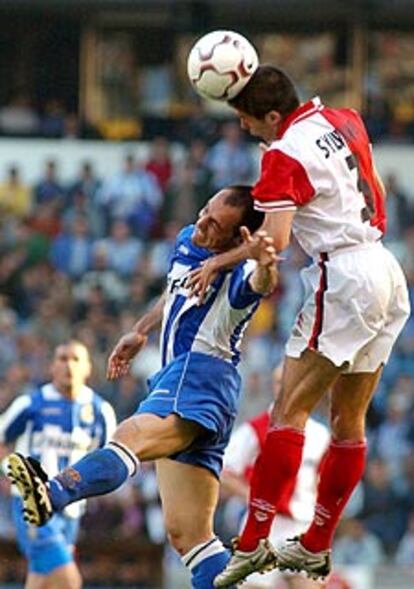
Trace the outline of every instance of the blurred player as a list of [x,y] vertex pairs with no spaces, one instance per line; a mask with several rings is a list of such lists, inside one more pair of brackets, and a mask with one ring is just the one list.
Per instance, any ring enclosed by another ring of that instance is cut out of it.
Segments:
[[[16,451],[25,454],[38,461],[53,476],[84,456],[88,452],[105,444],[116,428],[115,415],[111,406],[86,385],[91,369],[89,354],[87,348],[79,342],[72,340],[57,346],[51,365],[51,381],[30,394],[19,396],[0,417],[0,443],[5,444],[14,444]],[[28,573],[24,589],[79,589],[82,584],[80,573],[74,561],[74,548],[81,516],[84,510],[84,503],[77,504],[55,514],[42,529],[28,525],[23,517],[22,502],[18,494],[13,493],[12,505],[18,543],[28,562]]]
[[[329,431],[323,424],[310,417],[306,425],[306,439],[301,466],[294,485],[285,496],[279,508],[277,522],[273,523],[269,537],[273,546],[278,547],[288,538],[296,537],[305,530],[312,519],[315,499],[318,473],[322,459],[329,445]],[[271,408],[240,425],[232,434],[224,456],[223,471],[221,479],[221,486],[227,494],[237,496],[248,504],[249,486],[255,461],[265,441],[270,421]],[[281,573],[275,570],[264,575],[254,573],[248,577],[243,587],[247,589],[276,589],[279,585]],[[286,588],[295,589],[320,589],[322,585],[301,575],[288,574],[284,576]],[[274,372],[273,379],[275,401],[280,393],[282,368],[278,367]]]
[[[212,589],[214,577],[226,564],[230,556],[213,531],[213,515],[217,501],[222,458],[236,414],[240,389],[240,377],[236,368],[239,361],[241,337],[263,294],[271,292],[277,283],[276,259],[271,240],[264,234],[249,235],[263,222],[263,214],[254,210],[249,187],[232,187],[221,191],[211,199],[201,211],[197,223],[186,227],[178,235],[171,261],[166,291],[155,306],[137,322],[132,332],[122,337],[109,359],[108,378],[115,378],[127,373],[131,359],[145,346],[148,333],[162,321],[161,348],[162,368],[150,381],[150,394],[140,405],[136,414],[122,422],[111,441],[104,449],[95,451],[45,484],[42,471],[18,454],[9,456],[10,477],[15,480],[23,497],[26,512],[34,523],[41,525],[56,511],[73,502],[85,497],[109,492],[117,488],[139,468],[140,461],[157,460],[157,474],[167,530],[170,540],[191,572],[193,588]],[[190,296],[186,286],[186,280],[191,270],[201,262],[214,254],[233,247],[241,241],[241,234],[252,259],[218,275],[203,304],[199,305],[196,297]]]
[[[216,587],[226,587],[268,564],[272,548],[266,540],[275,515],[288,488],[293,484],[301,462],[306,421],[312,410],[328,389],[332,390],[331,424],[332,441],[321,472],[314,518],[306,533],[274,552],[277,567],[304,570],[312,577],[325,577],[331,569],[331,548],[334,532],[351,493],[363,474],[365,463],[365,416],[385,363],[409,315],[407,286],[402,270],[393,256],[380,242],[386,226],[383,185],[374,167],[369,139],[360,115],[352,109],[334,109],[324,106],[317,97],[302,105],[289,77],[274,66],[260,66],[242,91],[230,102],[239,116],[242,128],[266,141],[268,148],[262,159],[261,175],[253,190],[256,209],[267,213],[263,227],[273,238],[278,253],[287,247],[292,232],[314,263],[303,271],[305,300],[287,345],[281,396],[272,415],[272,423],[252,478],[248,518],[237,548],[225,572],[216,579]],[[212,274],[245,258],[242,246],[235,250],[211,259],[189,278],[189,286],[201,299]]]

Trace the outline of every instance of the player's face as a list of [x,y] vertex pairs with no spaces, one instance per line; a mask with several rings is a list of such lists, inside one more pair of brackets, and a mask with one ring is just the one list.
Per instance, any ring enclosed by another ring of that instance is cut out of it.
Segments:
[[64,394],[75,394],[85,383],[91,372],[91,367],[89,353],[84,345],[73,343],[62,345],[57,347],[54,356],[51,367],[52,382],[60,392]]
[[276,137],[277,126],[273,116],[266,115],[263,119],[259,119],[240,110],[236,109],[236,112],[239,118],[241,128],[246,131],[251,135],[255,137],[259,137],[267,143],[271,143]]
[[228,192],[223,190],[208,201],[200,212],[192,238],[193,243],[197,246],[207,248],[216,252],[224,251],[233,247],[236,243],[239,236],[239,228],[242,212],[236,207],[224,204],[225,197]]

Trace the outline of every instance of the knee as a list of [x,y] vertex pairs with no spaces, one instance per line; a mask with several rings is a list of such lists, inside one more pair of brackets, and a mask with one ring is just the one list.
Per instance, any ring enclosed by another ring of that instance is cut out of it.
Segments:
[[183,528],[176,522],[170,521],[166,521],[166,528],[168,540],[172,547],[182,556],[187,553],[190,549],[188,536],[185,532]]
[[206,541],[212,534],[211,530],[200,522],[193,519],[191,520],[181,521],[173,516],[165,518],[165,523],[168,540],[172,547],[182,556],[189,552],[193,547]]

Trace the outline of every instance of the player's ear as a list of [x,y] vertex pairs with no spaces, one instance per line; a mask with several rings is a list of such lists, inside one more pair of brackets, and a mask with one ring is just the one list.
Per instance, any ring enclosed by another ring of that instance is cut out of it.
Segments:
[[274,126],[278,125],[281,121],[282,117],[278,111],[272,110],[273,111],[269,111],[265,116],[265,122]]

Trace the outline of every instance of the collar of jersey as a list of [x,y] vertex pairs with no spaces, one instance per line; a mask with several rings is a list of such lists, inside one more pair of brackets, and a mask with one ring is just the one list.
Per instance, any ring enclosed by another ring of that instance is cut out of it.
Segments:
[[319,97],[316,97],[301,105],[296,109],[282,121],[278,130],[276,138],[280,140],[288,128],[292,125],[322,109],[323,106]]

